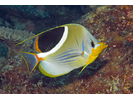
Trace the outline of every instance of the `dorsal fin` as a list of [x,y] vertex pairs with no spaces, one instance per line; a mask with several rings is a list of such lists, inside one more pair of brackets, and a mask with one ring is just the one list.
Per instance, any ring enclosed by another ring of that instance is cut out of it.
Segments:
[[39,35],[36,39],[35,43],[34,44],[35,50],[39,52],[41,51],[42,52],[47,52],[54,48],[60,41],[64,33],[65,29],[64,27],[59,27],[52,30],[48,30],[50,31],[44,32],[44,33]]
[[[35,35],[24,40],[20,42],[15,45],[16,46],[23,43],[24,42],[28,40],[36,37],[48,31],[52,30],[56,28],[60,27],[62,26],[58,26],[53,28],[52,28],[48,30],[43,31]],[[61,25],[63,26],[65,25]]]

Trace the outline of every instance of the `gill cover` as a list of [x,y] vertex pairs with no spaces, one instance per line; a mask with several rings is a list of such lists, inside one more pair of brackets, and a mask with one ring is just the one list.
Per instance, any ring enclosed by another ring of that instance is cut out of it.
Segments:
[[92,47],[92,52],[89,56],[89,58],[86,64],[79,73],[78,75],[85,69],[87,65],[91,64],[98,56],[102,51],[104,49],[109,45],[105,45],[105,43],[101,42],[97,43],[94,47],[93,49]]

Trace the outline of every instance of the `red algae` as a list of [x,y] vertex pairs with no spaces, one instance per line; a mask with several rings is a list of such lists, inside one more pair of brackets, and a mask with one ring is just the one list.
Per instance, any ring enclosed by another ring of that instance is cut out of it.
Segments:
[[[20,93],[24,94],[29,93],[38,93],[51,94],[49,93],[58,94],[93,94],[126,94],[133,93],[133,48],[133,32],[132,34],[133,28],[133,6],[128,5],[125,5],[121,6],[102,6],[95,9],[92,13],[93,14],[88,14],[88,13],[81,18],[77,23],[81,24],[87,28],[99,41],[105,42],[108,46],[91,65],[90,65],[78,76],[77,76],[80,70],[76,70],[66,75],[56,78],[49,78],[40,74],[40,73],[36,67],[36,69],[30,76],[26,67],[23,60],[19,66],[15,66],[15,62],[10,64],[14,66],[12,70],[8,71],[10,70],[4,71],[1,75],[1,82],[2,86],[0,89],[0,93]],[[94,73],[90,74],[91,71],[94,71],[94,69],[89,69],[89,66],[96,67],[98,67]]]
[[[132,32],[133,30],[132,26],[133,22],[132,15],[133,6],[104,6],[98,8],[90,15],[85,15],[83,18],[88,21],[82,21],[84,20],[82,19],[78,22],[81,24],[82,24],[88,28],[95,36],[95,37],[99,39],[99,41],[102,41],[108,44],[108,48],[102,52],[100,56],[99,57],[100,61],[105,60],[107,60],[107,64],[106,64],[98,71],[96,73],[93,77],[99,76],[99,74],[101,74],[101,78],[100,76],[98,83],[96,79],[93,79],[94,83],[95,84],[91,84],[91,86],[93,89],[93,91],[91,92],[89,91],[88,93],[132,93],[133,89],[132,82],[132,72],[129,71],[133,70],[132,69],[130,64],[132,64],[132,55],[133,49],[132,51],[133,44],[132,46],[133,38]],[[131,73],[130,76],[126,76],[130,73],[129,72]],[[101,89],[100,86],[103,86]],[[128,82],[128,86],[126,85]],[[128,74],[124,74],[127,73],[129,73]],[[103,79],[102,80],[102,81],[99,80]],[[105,88],[104,86],[105,84]]]

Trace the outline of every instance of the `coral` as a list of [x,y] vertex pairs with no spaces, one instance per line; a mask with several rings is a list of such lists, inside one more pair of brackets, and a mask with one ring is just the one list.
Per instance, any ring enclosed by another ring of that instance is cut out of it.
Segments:
[[[0,46],[0,74],[5,71],[8,71],[13,69],[13,67],[16,67],[20,65],[21,63],[22,58],[21,57],[19,54],[19,52],[20,52],[27,49],[27,47],[29,51],[30,49],[30,47],[33,42],[33,40],[31,39],[27,41],[24,42],[24,43],[17,46],[14,46],[18,43],[34,35],[36,35],[31,32],[30,33],[27,31],[18,30],[14,29],[14,30],[10,28],[0,27],[0,41],[1,39]],[[15,63],[16,64],[15,66],[11,65]],[[18,61],[15,60],[18,59]]]
[[10,28],[6,27],[8,28],[2,27],[0,27],[0,40],[2,40],[5,45],[6,43],[6,45],[9,49],[14,50],[12,49],[17,50],[18,48],[18,50],[26,48],[27,48],[29,45],[30,47],[33,42],[33,40],[31,39],[25,42],[20,46],[22,47],[16,46],[14,45],[34,35],[31,31],[29,34],[29,32],[24,30],[24,31],[14,29],[14,30]]

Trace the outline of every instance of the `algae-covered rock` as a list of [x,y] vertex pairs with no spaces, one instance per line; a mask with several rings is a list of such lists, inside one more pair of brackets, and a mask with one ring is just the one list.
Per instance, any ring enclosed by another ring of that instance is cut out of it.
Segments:
[[6,27],[8,28],[4,27],[0,27],[0,40],[2,40],[2,41],[9,49],[17,51],[18,50],[20,50],[28,47],[29,45],[30,47],[33,42],[33,40],[31,39],[25,42],[20,46],[15,46],[16,44],[34,35],[36,35],[31,32],[29,33],[30,32],[23,30],[25,31],[19,30],[14,29],[14,30],[10,28]]

